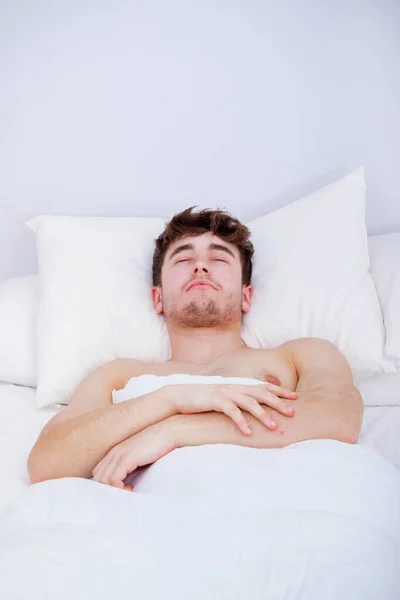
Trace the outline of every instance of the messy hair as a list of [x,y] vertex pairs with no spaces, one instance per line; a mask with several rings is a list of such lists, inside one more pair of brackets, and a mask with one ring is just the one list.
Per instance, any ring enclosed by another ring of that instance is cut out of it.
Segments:
[[250,238],[251,234],[248,228],[237,219],[231,216],[227,211],[206,209],[196,211],[192,210],[198,207],[192,206],[173,216],[171,220],[167,222],[164,230],[155,241],[155,249],[153,257],[152,274],[153,286],[161,286],[161,271],[165,256],[170,245],[179,239],[191,236],[197,236],[209,232],[217,236],[226,242],[234,245],[238,248],[242,266],[242,285],[250,285],[252,273],[252,257],[254,253],[254,248]]

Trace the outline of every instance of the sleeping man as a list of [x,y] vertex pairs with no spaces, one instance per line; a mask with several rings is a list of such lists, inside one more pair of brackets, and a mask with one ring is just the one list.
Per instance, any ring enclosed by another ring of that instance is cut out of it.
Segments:
[[[131,358],[116,359],[95,369],[75,390],[69,404],[44,427],[28,458],[28,471],[32,483],[63,477],[82,477],[127,490],[133,489],[127,476],[138,467],[151,464],[176,448],[209,444],[229,444],[261,448],[280,448],[300,441],[314,439],[332,439],[351,444],[357,443],[361,429],[363,414],[363,401],[355,386],[348,363],[334,344],[320,338],[305,338],[289,341],[274,349],[255,349],[247,347],[241,339],[242,315],[251,310],[252,288],[251,282],[253,249],[248,228],[224,211],[201,210],[197,212],[190,208],[174,216],[156,241],[152,270],[153,278],[152,296],[155,312],[165,318],[171,345],[171,358],[164,363],[145,362]],[[113,402],[113,392],[146,380],[146,375],[151,375],[152,386],[122,402]],[[184,382],[174,383],[173,374],[186,374]],[[153,385],[161,377],[164,385]]]

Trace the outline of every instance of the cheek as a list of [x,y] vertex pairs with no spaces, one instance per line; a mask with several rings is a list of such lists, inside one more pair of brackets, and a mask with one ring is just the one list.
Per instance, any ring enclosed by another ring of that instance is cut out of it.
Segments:
[[241,277],[241,273],[238,273],[231,271],[228,272],[227,270],[216,273],[216,280],[221,283],[224,289],[229,290],[232,294],[236,295],[242,293]]
[[185,277],[183,273],[175,272],[169,277],[162,281],[162,296],[164,301],[170,298],[174,298],[182,294],[182,289],[187,281],[187,277]]

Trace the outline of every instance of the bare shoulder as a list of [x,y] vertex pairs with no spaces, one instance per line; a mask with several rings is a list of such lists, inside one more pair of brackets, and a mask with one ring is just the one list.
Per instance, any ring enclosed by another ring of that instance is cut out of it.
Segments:
[[47,424],[44,428],[42,433],[46,433],[55,426],[69,419],[94,410],[107,407],[113,404],[112,395],[113,389],[122,389],[130,378],[140,374],[144,371],[145,363],[139,360],[128,358],[119,358],[104,363],[94,369],[82,380],[74,391],[67,406],[63,407]]
[[297,355],[306,353],[309,354],[321,354],[324,356],[340,355],[342,354],[336,345],[326,339],[315,337],[304,337],[290,340],[280,345],[277,349],[278,350],[289,355]]
[[113,360],[106,362],[94,369],[82,380],[75,390],[69,402],[69,408],[73,408],[77,407],[81,409],[84,404],[86,409],[91,410],[112,403],[112,391],[115,389],[122,389],[130,378],[138,375],[142,373],[144,368],[144,363],[140,360],[129,358],[118,358]]
[[148,370],[147,363],[138,359],[130,358],[118,358],[103,365],[104,370],[109,370],[111,374],[111,378],[118,389],[122,389],[132,377],[138,376],[144,373]]
[[98,381],[107,387],[111,391],[114,389],[121,389],[125,387],[127,383],[132,377],[136,377],[145,373],[157,373],[157,365],[133,358],[118,358],[102,364],[90,373],[84,382],[86,382],[92,386]]
[[350,366],[340,349],[333,343],[325,339],[314,337],[306,337],[288,341],[279,346],[277,350],[284,354],[287,358],[297,370],[301,369],[310,370],[312,369],[319,370],[339,371],[347,376],[352,377]]

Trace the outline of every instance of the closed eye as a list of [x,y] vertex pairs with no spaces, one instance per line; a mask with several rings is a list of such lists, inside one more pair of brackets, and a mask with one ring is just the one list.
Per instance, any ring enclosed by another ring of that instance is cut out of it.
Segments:
[[[230,263],[224,259],[216,258],[211,259],[215,262],[215,261],[222,262],[228,264]],[[187,258],[185,259],[181,259],[175,262],[177,263],[174,264],[177,264],[190,261],[192,259]]]

